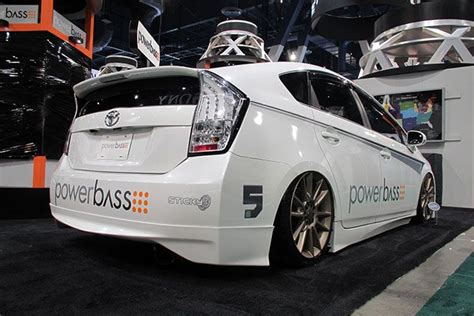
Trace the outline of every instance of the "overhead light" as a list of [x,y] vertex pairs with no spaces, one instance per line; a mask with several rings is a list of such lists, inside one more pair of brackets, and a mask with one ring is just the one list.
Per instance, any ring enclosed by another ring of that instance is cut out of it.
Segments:
[[289,56],[290,61],[296,61],[297,57],[295,53],[293,52],[291,52]]
[[71,42],[75,44],[83,44],[84,42],[82,38],[77,36],[69,36],[68,38],[70,42]]
[[224,7],[221,11],[221,13],[225,16],[230,19],[234,19],[242,15],[243,10],[237,7]]

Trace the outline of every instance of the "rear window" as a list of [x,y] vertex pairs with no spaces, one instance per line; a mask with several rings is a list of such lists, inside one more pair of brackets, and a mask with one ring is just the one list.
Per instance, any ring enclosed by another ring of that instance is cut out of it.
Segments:
[[200,93],[200,86],[199,79],[194,77],[184,77],[169,77],[125,82],[103,88],[93,92],[85,97],[78,100],[79,109],[78,116],[81,116],[98,112],[105,111],[120,107],[125,108],[155,106],[186,105],[194,105],[198,104]]

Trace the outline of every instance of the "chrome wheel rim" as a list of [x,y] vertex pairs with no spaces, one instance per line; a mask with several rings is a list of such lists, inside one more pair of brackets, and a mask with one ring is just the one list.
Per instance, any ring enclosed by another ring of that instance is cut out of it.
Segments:
[[430,176],[425,179],[425,180],[423,184],[422,190],[420,198],[420,206],[422,210],[422,214],[424,219],[427,220],[431,219],[432,215],[432,211],[428,208],[429,203],[434,202],[435,200],[435,193],[434,182],[431,176]]
[[333,218],[333,210],[332,199],[327,182],[320,176],[311,172],[302,175],[296,184],[292,194],[290,206],[290,222],[293,240],[296,247],[300,254],[307,258],[313,258],[319,255],[324,248],[328,240]]

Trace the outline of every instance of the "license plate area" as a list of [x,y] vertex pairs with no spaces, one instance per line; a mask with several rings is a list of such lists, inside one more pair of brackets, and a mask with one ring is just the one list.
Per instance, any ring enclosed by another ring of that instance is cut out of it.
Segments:
[[132,143],[133,137],[133,133],[119,133],[115,134],[108,134],[102,136],[99,144],[99,148],[97,156],[97,160],[114,160],[123,161],[128,159],[129,154]]

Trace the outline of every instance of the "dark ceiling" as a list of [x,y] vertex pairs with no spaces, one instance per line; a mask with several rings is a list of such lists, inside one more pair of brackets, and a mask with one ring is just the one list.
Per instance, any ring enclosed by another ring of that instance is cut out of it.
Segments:
[[[341,30],[341,25],[329,26],[329,31],[333,30],[340,35],[328,39],[314,33],[311,27],[316,22],[311,20],[311,14],[320,6],[335,8],[325,15],[329,20],[340,17],[354,20],[366,18],[374,20],[380,15],[390,10],[394,6],[389,0],[198,0],[54,0],[54,8],[79,26],[83,26],[84,8],[86,3],[102,8],[96,16],[93,67],[97,69],[103,65],[108,55],[124,55],[144,60],[131,49],[130,34],[134,34],[130,27],[140,20],[147,28],[161,46],[161,65],[173,64],[193,67],[207,48],[210,39],[214,34],[218,23],[229,18],[222,13],[223,8],[233,7],[241,9],[241,15],[237,18],[254,22],[259,28],[259,36],[264,40],[268,50],[281,44],[283,48],[280,60],[286,60],[300,47],[306,47],[303,61],[329,68],[350,77],[356,77],[359,71],[358,63],[362,53],[358,41],[345,39],[344,34],[354,34],[354,29]],[[39,3],[41,0],[0,0],[0,3]],[[409,4],[409,0],[392,0],[401,3]]]
[[[210,39],[214,34],[218,23],[227,19],[220,11],[226,7],[237,7],[243,10],[239,18],[256,23],[259,28],[259,36],[263,38],[267,47],[278,44],[295,7],[296,0],[163,0],[162,7],[163,14],[154,19],[148,28],[161,46],[161,64],[166,65],[173,64],[193,67],[206,49]],[[119,54],[136,57],[130,50],[129,35],[129,24],[136,12],[131,4],[135,1],[117,0],[104,0],[103,9],[97,18],[96,41],[100,42],[106,28],[103,21],[109,22],[109,28],[113,29],[113,35],[110,41],[97,46],[94,58],[94,65],[97,69],[104,63],[106,55]],[[305,61],[337,70],[338,66],[338,43],[316,36],[311,36]],[[296,21],[289,35],[289,39],[281,59],[286,61],[288,50],[296,50],[298,37],[303,33],[309,33],[311,1],[305,0],[301,11],[296,17]],[[355,75],[358,71],[357,58],[361,53],[357,45],[347,45],[351,52],[347,59],[348,64],[344,68]]]
[[[103,7],[96,16],[93,67],[97,69],[103,65],[108,55],[124,55],[144,60],[131,49],[130,38],[136,21],[140,20],[161,46],[161,65],[180,65],[193,67],[205,51],[218,23],[229,18],[222,13],[223,8],[235,7],[241,9],[241,15],[237,18],[253,22],[259,27],[259,36],[264,40],[267,50],[280,44],[283,48],[280,60],[287,60],[300,47],[306,47],[303,61],[329,68],[350,77],[356,77],[359,71],[359,60],[362,54],[359,42],[360,36],[373,36],[373,25],[380,16],[401,6],[410,6],[410,0],[54,0],[54,8],[79,26],[83,26],[84,8],[86,3],[95,7]],[[0,3],[39,3],[41,0],[0,0]],[[333,39],[328,39],[318,34],[323,34]],[[443,0],[422,0],[426,2]],[[363,38],[369,41],[373,38]]]

